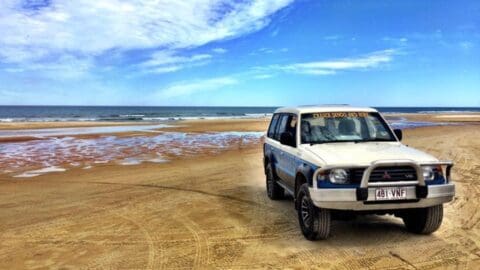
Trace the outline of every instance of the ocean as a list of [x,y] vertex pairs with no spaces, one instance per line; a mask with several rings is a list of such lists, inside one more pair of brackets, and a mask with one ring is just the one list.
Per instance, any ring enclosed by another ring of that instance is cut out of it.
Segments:
[[[271,115],[277,107],[172,107],[165,106],[159,107],[124,106],[0,106],[0,122],[47,121],[131,121],[146,122],[191,119],[214,118],[248,118],[263,117]],[[376,107],[380,112],[388,114],[393,113],[451,113],[480,112],[480,107]]]

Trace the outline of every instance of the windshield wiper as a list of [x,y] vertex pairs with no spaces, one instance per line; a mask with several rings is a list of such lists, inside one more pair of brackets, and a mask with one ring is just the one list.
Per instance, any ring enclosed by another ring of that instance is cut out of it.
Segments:
[[321,141],[317,142],[310,142],[310,145],[322,144],[335,143],[351,142],[354,142],[352,141]]
[[354,143],[373,142],[392,142],[395,140],[385,139],[373,139],[371,140],[355,140]]
[[325,141],[309,142],[307,143],[311,146],[318,144],[339,143],[352,143],[352,142],[356,144],[357,143],[376,142],[394,142],[394,140],[386,139],[374,139],[372,140],[339,140]]

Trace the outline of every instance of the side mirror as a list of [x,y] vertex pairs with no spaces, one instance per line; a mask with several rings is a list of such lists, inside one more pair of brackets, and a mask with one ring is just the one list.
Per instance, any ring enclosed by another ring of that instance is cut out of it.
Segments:
[[294,147],[296,146],[295,139],[292,133],[288,132],[282,132],[280,138],[280,143],[284,145],[288,145]]
[[393,130],[396,136],[399,140],[400,141],[401,141],[403,136],[402,134],[402,130],[400,129],[395,129]]

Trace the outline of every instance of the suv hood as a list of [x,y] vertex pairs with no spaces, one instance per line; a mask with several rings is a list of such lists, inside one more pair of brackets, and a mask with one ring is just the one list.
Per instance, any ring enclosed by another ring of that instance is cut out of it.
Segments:
[[348,142],[346,143],[334,143],[310,145],[305,145],[306,150],[321,160],[326,164],[331,165],[348,165],[353,164],[363,166],[363,165],[368,166],[374,161],[388,159],[407,159],[422,163],[433,162],[438,161],[435,157],[418,150],[406,146],[397,142],[375,142],[353,143]]

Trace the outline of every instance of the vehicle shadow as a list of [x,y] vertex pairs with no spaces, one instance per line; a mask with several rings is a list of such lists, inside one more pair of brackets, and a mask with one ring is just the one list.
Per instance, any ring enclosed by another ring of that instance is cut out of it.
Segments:
[[[226,190],[205,190],[198,188],[160,185],[156,184],[131,184],[96,181],[91,183],[103,185],[112,185],[176,191],[186,195],[194,193],[209,198],[215,198],[214,208],[222,209],[216,218],[221,223],[224,218],[236,219],[239,225],[250,228],[248,232],[254,235],[262,235],[266,238],[272,238],[282,239],[287,235],[290,240],[293,236],[294,241],[303,241],[308,242],[301,233],[292,196],[286,196],[283,200],[271,201],[266,194],[264,187],[247,185],[242,185]],[[360,215],[351,220],[332,220],[331,236],[325,240],[317,242],[339,247],[365,247],[383,245],[390,243],[396,244],[418,238],[431,239],[436,236],[425,236],[409,233],[405,228],[401,219],[388,215],[384,216],[374,215]],[[198,208],[199,212],[206,208]]]
[[[336,219],[332,221],[331,233],[329,238],[325,240],[319,241],[316,243],[337,247],[375,247],[402,244],[403,242],[420,241],[429,241],[437,237],[434,235],[420,235],[411,233],[407,231],[401,219],[391,215],[357,215],[353,218],[349,220],[340,220]],[[267,228],[273,235],[277,234],[279,238],[283,238],[282,233],[288,232],[295,237],[295,241],[309,241],[303,238],[298,222],[297,213],[294,207],[293,197],[289,196],[281,200],[273,201],[268,198],[264,189],[259,187],[249,187],[251,196],[247,201],[255,201],[257,205],[262,205],[264,209],[260,214],[265,212],[262,223],[264,227],[259,227],[259,232],[264,232]],[[224,207],[225,211],[234,214],[237,210],[230,204]],[[251,211],[251,219],[260,218],[254,215],[259,215],[259,211]],[[236,197],[233,193],[230,197]]]

